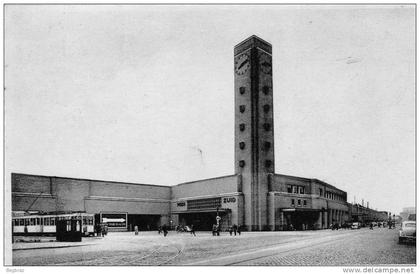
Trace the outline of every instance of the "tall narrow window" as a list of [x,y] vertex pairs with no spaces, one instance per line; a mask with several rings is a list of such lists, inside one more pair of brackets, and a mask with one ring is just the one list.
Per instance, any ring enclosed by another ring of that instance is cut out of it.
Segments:
[[245,105],[240,105],[239,108],[239,109],[242,114],[245,110]]
[[263,86],[263,93],[266,95],[270,94],[269,93],[269,87],[267,86]]
[[240,87],[239,90],[240,94],[244,94],[245,92],[245,87]]
[[302,187],[299,187],[299,192],[300,194],[304,194],[304,187],[300,186]]
[[244,160],[240,160],[239,162],[239,166],[242,167],[246,166],[245,165],[245,161]]
[[244,149],[245,147],[245,142],[240,142],[239,145],[240,149]]
[[240,131],[244,131],[245,129],[245,123],[244,125],[243,123],[239,125],[239,127]]
[[295,204],[295,200],[293,199],[291,199],[291,205],[294,206]]
[[292,186],[291,185],[287,185],[287,191],[288,193],[292,193]]

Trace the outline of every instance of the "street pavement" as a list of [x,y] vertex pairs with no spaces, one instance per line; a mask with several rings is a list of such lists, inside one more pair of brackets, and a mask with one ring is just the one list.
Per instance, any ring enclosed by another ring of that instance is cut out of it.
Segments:
[[166,238],[156,232],[141,232],[137,236],[130,232],[120,232],[110,233],[104,238],[98,237],[84,238],[82,243],[67,244],[69,246],[57,246],[58,243],[43,244],[37,243],[13,244],[13,266],[36,265],[94,265],[98,266],[107,265],[204,265],[208,266],[219,265],[312,266],[378,265],[416,264],[416,244],[398,244],[398,229],[377,228],[373,230],[363,228],[359,230],[338,230],[270,232],[244,232],[239,236],[231,236],[227,233],[222,233],[220,237],[212,236],[210,232],[196,232],[196,237],[188,233],[177,233],[171,231]]

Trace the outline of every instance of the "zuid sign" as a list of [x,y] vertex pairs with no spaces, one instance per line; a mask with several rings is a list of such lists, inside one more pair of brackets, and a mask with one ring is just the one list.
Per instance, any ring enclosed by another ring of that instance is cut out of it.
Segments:
[[236,198],[234,197],[225,197],[222,199],[223,203],[234,203],[236,202]]

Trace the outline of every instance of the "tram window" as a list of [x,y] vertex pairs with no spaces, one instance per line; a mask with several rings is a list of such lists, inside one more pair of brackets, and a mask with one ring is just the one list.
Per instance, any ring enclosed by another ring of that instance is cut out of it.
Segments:
[[18,219],[19,223],[20,226],[24,226],[24,219]]
[[40,218],[36,218],[36,225],[40,225]]
[[306,206],[307,205],[307,201],[305,200],[303,200],[303,205]]
[[50,224],[50,219],[48,216],[46,219],[45,217],[44,225],[49,226]]
[[56,218],[52,217],[50,223],[51,226],[54,226],[55,224],[55,219]]
[[295,204],[295,200],[293,199],[291,199],[291,205],[294,206]]
[[88,220],[89,222],[88,223],[89,225],[93,225],[93,219],[91,216]]
[[300,194],[304,194],[304,187],[299,186],[299,192]]
[[35,218],[30,218],[30,223],[28,224],[32,226],[35,225]]
[[292,189],[293,187],[293,193],[298,193],[297,186],[293,186]]
[[14,226],[18,226],[18,221],[19,220],[15,219],[14,218],[13,223]]
[[302,200],[298,199],[298,206],[301,206],[301,201]]
[[288,193],[292,193],[292,186],[291,185],[287,185],[287,191]]

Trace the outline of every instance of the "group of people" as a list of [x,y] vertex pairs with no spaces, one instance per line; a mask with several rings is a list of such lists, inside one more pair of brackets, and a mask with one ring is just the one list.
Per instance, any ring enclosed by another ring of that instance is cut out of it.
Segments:
[[166,224],[162,224],[164,225],[158,227],[158,232],[159,234],[163,233],[164,237],[166,237],[168,233],[168,226],[167,228]]
[[[195,229],[194,225],[186,226],[177,226],[179,225],[175,226],[175,231],[177,231],[177,233],[184,232],[190,232],[191,235],[196,236]],[[229,226],[228,230],[231,236],[234,235],[241,235],[241,227],[235,224],[231,226]],[[219,224],[213,224],[212,229],[212,235],[215,236],[220,236],[221,229]],[[165,238],[168,234],[168,230],[169,230],[167,225],[163,224],[163,225],[158,227],[158,234],[164,233],[163,234]]]
[[239,226],[235,224],[229,227],[229,232],[232,237],[232,235],[233,233],[235,237],[236,236],[238,232],[238,235],[241,235],[241,231],[240,226]]
[[107,235],[108,231],[108,226],[106,224],[102,224],[102,223],[100,224],[96,224],[95,227],[95,232],[98,237],[100,236],[105,237],[103,236]]

